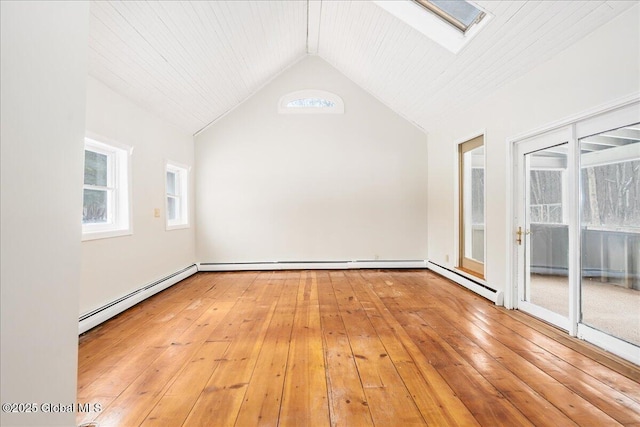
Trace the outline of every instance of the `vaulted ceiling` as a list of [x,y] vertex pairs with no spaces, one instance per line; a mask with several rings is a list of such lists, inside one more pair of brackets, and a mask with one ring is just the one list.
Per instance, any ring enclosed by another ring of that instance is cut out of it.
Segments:
[[437,120],[465,104],[478,100],[560,52],[638,2],[627,1],[476,1],[478,5],[492,15],[491,21],[460,53],[453,54],[371,1],[259,1],[112,2],[94,1],[91,5],[89,55],[89,74],[147,110],[191,133],[196,133],[248,98],[279,73],[311,52],[317,54],[352,80],[401,115],[426,130]]

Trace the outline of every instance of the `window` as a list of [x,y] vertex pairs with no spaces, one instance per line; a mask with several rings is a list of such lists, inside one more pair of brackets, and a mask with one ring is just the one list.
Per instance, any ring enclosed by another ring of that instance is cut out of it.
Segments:
[[461,0],[417,0],[409,1],[373,0],[374,3],[446,49],[455,54],[461,51],[489,22],[491,18],[491,14],[475,6],[472,2]]
[[484,18],[486,14],[468,1],[460,0],[413,0],[417,3],[463,33],[465,33],[470,27],[479,22]]
[[188,168],[177,164],[168,162],[166,166],[166,214],[167,230],[183,228],[188,227],[188,199],[187,194]]
[[83,240],[87,240],[131,234],[130,226],[129,195],[129,148],[104,143],[85,137],[82,226],[83,230]]
[[294,100],[287,103],[286,108],[330,108],[335,107],[335,103],[323,98],[318,98],[310,97],[308,98],[303,98]]
[[284,95],[279,101],[278,110],[280,114],[309,114],[321,114],[325,113],[334,114],[344,114],[344,104],[341,97],[332,93],[320,90],[301,90]]
[[459,145],[458,149],[459,153],[459,252],[458,265],[462,270],[484,279],[484,223],[485,199],[484,195],[485,169],[483,137],[482,135]]

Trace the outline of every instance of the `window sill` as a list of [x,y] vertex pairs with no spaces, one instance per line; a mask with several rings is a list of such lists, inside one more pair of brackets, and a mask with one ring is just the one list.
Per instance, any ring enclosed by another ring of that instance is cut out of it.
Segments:
[[128,229],[124,230],[116,230],[100,231],[84,233],[82,235],[81,241],[86,241],[102,239],[118,237],[124,236],[133,235],[132,230]]
[[185,229],[189,228],[191,226],[188,224],[178,224],[174,225],[167,225],[166,227],[166,231],[170,231],[174,230]]

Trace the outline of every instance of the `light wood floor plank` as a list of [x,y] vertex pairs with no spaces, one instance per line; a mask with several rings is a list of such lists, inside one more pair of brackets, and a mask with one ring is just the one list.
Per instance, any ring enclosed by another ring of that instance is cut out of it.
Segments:
[[82,336],[79,344],[78,399],[80,403],[101,403],[103,411],[77,414],[77,423],[96,421],[102,426],[342,426],[473,425],[494,426],[611,425],[640,426],[640,367],[612,356],[519,312],[499,307],[429,271],[342,270],[338,271],[295,271],[200,273],[152,297]]
[[[451,298],[449,286],[429,289],[433,299],[445,302],[450,311],[458,313],[457,319],[464,318],[469,322],[477,320],[474,324],[539,368],[553,376],[560,382],[566,383],[569,388],[581,395],[586,394],[592,402],[604,401],[617,403],[636,411],[640,411],[640,388],[638,384],[640,370],[632,363],[605,356],[602,350],[595,349],[587,343],[571,338],[572,347],[568,347],[549,337],[557,335],[562,336],[561,342],[566,342],[570,337],[547,325],[541,325],[539,321],[528,316],[524,317],[517,311],[509,311],[495,307],[490,310],[479,313],[480,306],[465,304],[464,299],[472,300],[475,296],[466,292],[457,299]],[[596,359],[585,358],[579,350],[583,350]],[[535,324],[536,328],[528,327],[528,323]],[[615,366],[617,370],[612,370],[606,365]],[[597,394],[607,396],[602,399]],[[440,277],[433,276],[438,282]],[[556,332],[548,332],[549,328]],[[524,319],[524,323],[517,319]]]
[[220,361],[221,363],[213,373],[185,421],[184,425],[195,426],[209,426],[214,424],[220,426],[230,426],[234,425],[248,385],[275,309],[277,290],[254,281],[247,290],[253,287],[256,292],[250,292],[249,297],[243,298],[244,292],[238,296],[238,302],[234,307],[234,319],[229,324],[232,328],[219,335],[215,332],[209,337],[208,341],[230,341],[229,347]]
[[236,425],[243,426],[277,426],[282,398],[282,393],[293,326],[297,293],[297,280],[272,279],[266,286],[278,286],[282,288],[275,310],[261,349],[236,421]]
[[[472,342],[459,343],[462,336],[474,337],[488,344],[483,347],[489,355],[504,364],[506,369],[514,375],[531,384],[551,383],[551,386],[538,387],[537,392],[543,397],[577,422],[586,419],[597,421],[600,416],[604,418],[600,421],[606,424],[614,425],[615,421],[601,413],[594,412],[594,407],[612,416],[618,423],[627,424],[640,419],[640,405],[634,400],[604,384],[591,376],[540,348],[516,334],[510,333],[510,329],[496,324],[492,332],[501,332],[499,339],[494,338],[483,324],[475,325],[458,314],[454,317],[450,316],[451,311],[445,309],[437,311],[448,315],[432,320],[437,322],[442,330],[448,329],[445,338],[451,342],[456,342],[460,354],[474,354],[469,350],[484,351]],[[422,310],[418,312],[424,320],[429,315],[430,311]],[[578,405],[575,400],[577,396],[586,401]],[[455,325],[456,329],[451,329],[449,325]],[[547,410],[545,414],[553,412]]]
[[[475,325],[472,319],[464,318],[464,312],[450,310],[451,300],[436,298],[425,298],[424,292],[412,294],[412,300],[422,301],[421,305],[428,307],[411,313],[417,317],[416,323],[424,323],[436,331],[467,361],[509,400],[513,403],[536,425],[571,424],[569,418],[580,424],[590,421],[605,425],[616,425],[616,421],[599,410],[549,375],[507,348]],[[501,339],[506,340],[513,339],[512,335],[507,334]],[[475,342],[482,342],[482,347]]]
[[183,424],[200,394],[204,389],[211,375],[219,366],[223,357],[229,346],[229,342],[221,341],[213,342],[209,341],[203,343],[175,380],[160,399],[141,425],[146,427],[151,426],[179,426]]
[[430,425],[457,425],[466,426],[477,425],[477,421],[444,380],[433,367],[382,302],[378,296],[367,283],[357,294],[363,305],[369,303],[372,307],[367,313],[386,349],[389,356],[392,360],[425,420]]
[[331,284],[331,280],[328,272],[319,272],[318,289],[324,350],[326,365],[331,422],[331,426],[373,426],[373,420],[363,388],[345,327],[344,320],[340,313],[336,297]]
[[324,426],[329,425],[329,415],[328,396],[325,372],[325,365],[322,344],[316,273],[312,272],[302,272],[300,276],[292,336],[290,345],[279,424],[283,426]]
[[390,425],[394,423],[401,425],[424,425],[425,421],[422,416],[392,361],[388,356],[387,351],[370,321],[351,284],[344,272],[336,272],[331,275],[332,284],[336,293],[344,296],[337,300],[341,316],[343,317],[360,376],[375,425]]
[[[109,328],[104,328],[100,325],[92,330],[90,334],[86,334],[80,338],[79,377],[79,394],[92,394],[91,390],[85,393],[84,388],[89,386],[88,380],[97,378],[100,374],[107,373],[109,377],[113,377],[109,372],[130,357],[130,353],[138,346],[155,337],[147,332],[156,326],[152,321],[163,316],[168,317],[170,313],[174,316],[180,316],[180,310],[176,308],[176,302],[186,310],[193,310],[187,318],[191,318],[196,315],[194,302],[211,298],[215,299],[216,291],[224,290],[233,285],[233,281],[229,280],[225,283],[217,277],[212,281],[205,281],[206,275],[195,275],[181,282],[181,286],[169,288],[162,293],[165,304],[155,304],[155,299],[149,299],[127,310],[126,315],[120,315],[109,321]],[[169,338],[170,334],[166,333],[154,336],[163,339]],[[171,333],[177,332],[171,326]],[[107,341],[112,344],[105,347]],[[163,330],[168,330],[165,323]]]
[[418,345],[429,361],[457,394],[481,425],[531,425],[528,419],[514,406],[490,383],[452,348],[450,344],[440,337],[437,332],[421,323],[419,319],[409,313],[407,309],[395,302],[385,301],[392,313],[411,337]]

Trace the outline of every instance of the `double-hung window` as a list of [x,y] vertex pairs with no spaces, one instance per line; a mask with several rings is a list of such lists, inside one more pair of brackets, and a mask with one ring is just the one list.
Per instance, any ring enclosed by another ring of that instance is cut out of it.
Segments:
[[166,226],[167,230],[183,228],[188,227],[188,193],[187,189],[188,179],[188,168],[168,161],[166,168]]
[[87,240],[131,234],[130,219],[129,186],[129,162],[130,148],[111,145],[85,137],[82,225],[83,235],[83,240]]

